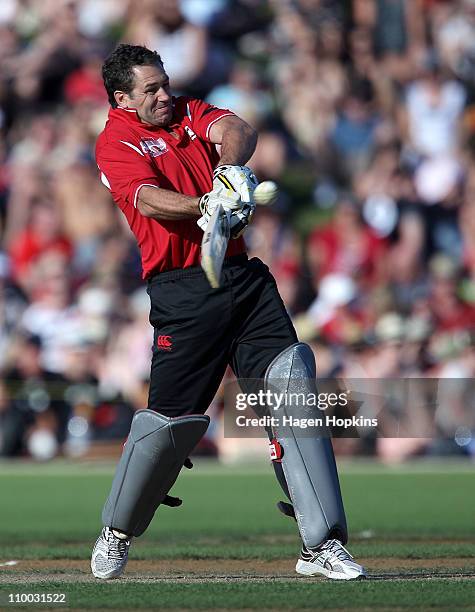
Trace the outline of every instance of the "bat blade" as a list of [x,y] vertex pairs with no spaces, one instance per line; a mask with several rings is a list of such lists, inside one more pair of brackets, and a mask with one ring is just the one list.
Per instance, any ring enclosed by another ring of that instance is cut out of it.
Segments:
[[201,266],[212,288],[218,288],[220,285],[220,279],[222,267],[230,236],[230,224],[228,214],[220,204],[214,212],[209,221],[204,233],[201,246]]

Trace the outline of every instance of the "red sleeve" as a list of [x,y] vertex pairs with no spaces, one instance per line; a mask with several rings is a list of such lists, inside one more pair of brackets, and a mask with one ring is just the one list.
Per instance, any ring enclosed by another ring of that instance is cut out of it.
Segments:
[[115,142],[98,142],[96,149],[96,161],[101,174],[101,181],[110,190],[115,201],[120,205],[124,200],[135,207],[138,193],[142,186],[160,187],[160,178],[157,174],[157,170],[151,164],[148,157],[135,145],[126,141],[119,140]]
[[191,122],[193,131],[203,140],[210,142],[209,135],[209,131],[212,125],[225,116],[236,116],[230,110],[217,108],[217,107],[197,99],[190,99],[187,104],[187,113]]

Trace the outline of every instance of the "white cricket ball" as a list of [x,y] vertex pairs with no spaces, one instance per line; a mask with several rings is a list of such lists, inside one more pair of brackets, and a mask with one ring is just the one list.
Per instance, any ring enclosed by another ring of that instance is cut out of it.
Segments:
[[257,205],[268,205],[272,204],[276,200],[278,193],[278,186],[274,181],[268,180],[259,183],[253,193],[254,201]]

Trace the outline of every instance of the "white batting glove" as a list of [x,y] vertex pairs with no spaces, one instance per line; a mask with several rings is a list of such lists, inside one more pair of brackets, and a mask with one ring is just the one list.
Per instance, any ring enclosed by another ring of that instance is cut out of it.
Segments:
[[198,226],[204,231],[213,213],[218,206],[222,205],[224,210],[228,211],[231,213],[242,208],[242,203],[239,194],[232,192],[229,194],[223,193],[218,195],[213,191],[205,194],[199,199],[199,208],[202,215],[197,222]]
[[255,205],[253,199],[253,193],[258,183],[257,179],[250,168],[243,166],[222,165],[217,167],[213,173],[213,190],[200,198],[199,206],[202,216],[197,222],[198,226],[204,231],[216,207],[220,204],[230,212],[230,234],[233,239],[241,235],[249,223],[255,210]]
[[231,237],[236,238],[240,236],[250,222],[255,210],[255,206],[253,194],[258,184],[258,182],[252,170],[246,166],[228,165],[221,165],[216,168],[213,173],[213,193],[227,194],[237,192],[241,196],[242,208],[231,212]]
[[213,191],[201,197],[199,204],[202,215],[197,221],[197,224],[204,232],[214,211],[220,203],[229,214],[230,228],[230,237],[235,238],[240,237],[251,220],[255,210],[255,205],[244,203],[240,200],[226,200],[220,197],[214,196]]
[[239,211],[235,211],[231,214],[230,223],[230,234],[231,238],[237,238],[242,235],[246,228],[249,224],[255,211],[255,206],[252,204],[246,204]]
[[[249,224],[255,211],[255,207],[250,205],[245,205],[244,207],[231,213],[229,218],[230,224],[230,238],[239,238]],[[204,215],[197,220],[197,224],[204,232],[209,221],[209,215]]]
[[251,169],[245,166],[227,165],[221,165],[216,168],[213,173],[213,192],[220,194],[224,193],[228,194],[234,192],[238,193],[243,203],[253,204],[253,193],[258,183],[257,179]]

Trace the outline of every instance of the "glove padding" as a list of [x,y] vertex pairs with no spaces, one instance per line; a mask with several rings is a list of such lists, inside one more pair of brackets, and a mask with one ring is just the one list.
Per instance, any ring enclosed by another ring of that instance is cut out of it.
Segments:
[[221,165],[216,168],[213,173],[213,193],[229,193],[235,192],[239,193],[241,199],[242,205],[241,209],[231,211],[231,225],[230,232],[231,238],[235,238],[240,237],[251,220],[255,210],[254,195],[254,191],[258,185],[258,181],[251,169],[246,166],[228,165]]
[[213,190],[200,198],[199,206],[202,216],[197,222],[198,226],[204,231],[216,207],[221,204],[225,210],[230,211],[230,237],[235,238],[239,237],[250,222],[255,209],[253,194],[258,182],[251,169],[245,166],[222,165],[217,167],[213,173]]
[[227,165],[221,165],[216,168],[213,173],[213,188],[212,192],[217,194],[216,195],[238,193],[243,203],[249,204],[253,203],[253,193],[258,184],[257,180],[251,169],[245,166]]
[[202,197],[200,201],[200,211],[203,202],[204,213],[197,221],[198,226],[205,231],[211,216],[218,205],[221,204],[229,216],[230,228],[230,238],[239,238],[251,220],[255,210],[255,205],[244,203],[239,201],[239,208],[232,208],[229,203],[213,195],[213,191]]
[[251,204],[245,204],[241,209],[232,213],[230,219],[230,237],[235,239],[241,236],[244,231],[251,221],[253,215],[255,211],[255,205]]
[[228,211],[231,215],[235,211],[239,210],[243,205],[239,196],[236,192],[231,192],[229,195],[224,193],[218,195],[213,191],[205,194],[199,199],[199,208],[202,215],[197,222],[198,226],[204,231],[210,219],[216,208],[220,205],[222,205],[224,210]]

